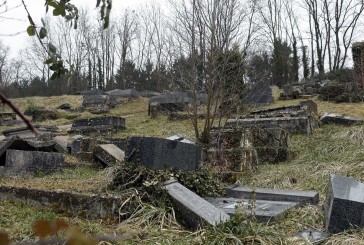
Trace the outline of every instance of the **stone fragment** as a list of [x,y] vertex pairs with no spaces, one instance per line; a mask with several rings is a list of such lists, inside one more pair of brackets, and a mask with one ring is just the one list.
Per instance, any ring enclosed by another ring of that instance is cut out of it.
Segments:
[[69,136],[57,136],[53,138],[53,140],[55,143],[54,147],[58,152],[67,153],[68,151],[68,146]]
[[133,137],[129,140],[126,152],[126,161],[139,164],[152,169],[164,169],[168,167],[184,170],[196,170],[199,166],[201,159],[201,147],[194,144],[182,143],[177,141],[150,137]]
[[315,229],[308,229],[306,230],[301,231],[295,235],[297,236],[295,237],[303,238],[311,243],[317,243],[321,242],[327,238],[328,236],[329,235],[325,232],[320,231]]
[[298,202],[271,201],[263,200],[245,200],[234,198],[204,198],[216,207],[222,210],[231,216],[235,215],[236,211],[240,209],[248,216],[256,217],[259,220],[268,220],[277,217],[286,211],[298,205]]
[[64,164],[64,156],[60,154],[55,154],[43,152],[31,151],[11,150],[7,150],[6,155],[6,160],[5,164],[4,171],[6,175],[28,174],[47,173],[54,172],[60,169]]
[[229,197],[259,200],[282,201],[287,202],[295,202],[303,204],[309,203],[315,205],[319,203],[319,193],[314,191],[302,191],[282,189],[257,188],[241,186],[237,184],[237,185],[228,186],[225,190],[226,192],[226,196]]
[[71,105],[69,103],[65,103],[57,107],[57,109],[66,110],[70,110],[71,109]]
[[330,175],[326,195],[326,199],[324,208],[325,210],[325,229],[332,233],[338,233],[353,228],[360,227],[364,227],[364,184],[352,178],[333,174]]
[[349,116],[342,115],[338,114],[330,113],[325,112],[320,118],[320,121],[324,124],[331,124],[329,123],[335,124],[348,126],[355,125],[362,125],[364,122],[364,120],[357,118]]
[[182,185],[176,181],[169,181],[165,183],[165,187],[168,193],[172,198],[177,212],[183,220],[190,228],[197,229],[204,227],[205,223],[215,226],[218,224],[229,220],[229,215],[214,206],[199,196]]
[[124,151],[123,151],[119,148],[113,144],[100,144],[102,145],[97,145],[94,151],[94,153],[95,157],[101,161],[104,165],[108,166],[112,166],[118,163],[122,163],[124,161],[125,155]]

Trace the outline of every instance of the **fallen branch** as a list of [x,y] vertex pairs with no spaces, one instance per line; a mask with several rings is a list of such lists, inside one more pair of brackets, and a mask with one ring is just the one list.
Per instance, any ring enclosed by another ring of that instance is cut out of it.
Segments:
[[7,105],[22,119],[27,126],[29,130],[31,130],[35,135],[36,136],[40,135],[39,134],[37,130],[31,122],[25,116],[11,101],[7,99],[5,95],[3,95],[0,91],[0,99],[2,103]]

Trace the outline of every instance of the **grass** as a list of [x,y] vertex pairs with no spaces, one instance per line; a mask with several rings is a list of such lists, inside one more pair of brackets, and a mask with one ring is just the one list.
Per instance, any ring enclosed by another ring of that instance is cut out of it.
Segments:
[[[364,182],[364,126],[358,126],[346,127],[329,125],[316,129],[312,135],[292,135],[289,142],[289,147],[293,157],[288,161],[273,165],[269,164],[261,165],[256,172],[244,174],[240,181],[244,184],[258,187],[281,188],[304,190],[317,190],[320,194],[320,206],[306,206],[293,209],[278,219],[264,223],[245,221],[244,226],[237,226],[230,223],[215,229],[210,229],[192,232],[179,225],[175,218],[172,210],[141,203],[139,207],[131,218],[119,224],[109,223],[99,220],[85,220],[78,218],[66,218],[70,224],[79,227],[88,234],[105,233],[115,232],[121,234],[132,234],[134,238],[122,244],[215,244],[236,244],[245,239],[256,238],[255,244],[306,244],[301,241],[291,240],[292,236],[303,229],[312,228],[324,230],[323,223],[324,218],[322,208],[325,198],[325,191],[328,180],[329,174],[333,173],[352,177]],[[72,191],[84,193],[111,193],[106,188],[112,178],[113,169],[106,169],[102,170],[81,162],[74,158],[66,156],[67,167],[61,172],[48,175],[32,177],[26,177],[0,178],[0,184],[4,185]],[[110,111],[109,115],[125,117],[127,129],[115,135],[121,137],[135,135],[165,137],[178,134],[194,140],[193,129],[189,120],[175,121],[168,121],[167,116],[160,116],[154,120],[147,116],[147,99],[140,99],[121,104]],[[4,230],[10,233],[17,242],[35,236],[30,227],[38,218],[48,218],[53,219],[58,215],[51,210],[37,208],[29,204],[16,204],[6,201],[0,201],[0,230]],[[47,98],[37,97],[13,100],[23,110],[30,104],[37,106],[44,106],[48,109],[54,109],[64,102],[70,103],[74,107],[81,105],[81,96],[62,96]],[[320,112],[326,111],[364,118],[364,103],[350,104],[346,103],[338,104],[320,101],[315,97]],[[331,236],[322,244],[364,244],[364,230],[352,230]],[[86,112],[73,115],[62,111],[62,118],[55,121],[45,121],[42,125],[61,125],[70,124],[74,117],[85,118],[96,116]],[[274,107],[299,104],[299,99],[288,101],[277,101],[269,107]],[[245,241],[250,244],[253,240]]]

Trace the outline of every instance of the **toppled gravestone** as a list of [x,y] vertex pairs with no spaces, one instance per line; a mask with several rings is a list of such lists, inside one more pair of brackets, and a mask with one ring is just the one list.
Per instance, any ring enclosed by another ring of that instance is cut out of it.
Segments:
[[216,207],[222,210],[231,216],[235,215],[236,211],[240,209],[248,216],[252,216],[259,220],[264,221],[269,220],[275,218],[279,216],[291,208],[296,207],[299,203],[296,202],[280,201],[254,200],[255,201],[243,200],[234,198],[225,198],[204,198]]
[[84,95],[83,98],[82,106],[87,109],[88,108],[104,108],[106,109],[115,107],[117,104],[116,98],[112,97],[108,96],[110,95],[104,95],[96,94],[94,95]]
[[[21,128],[17,128],[3,131],[3,135],[7,138],[17,137],[22,138],[31,138],[35,137],[34,133],[29,129],[26,127],[19,127]],[[40,135],[52,135],[57,133],[57,127],[37,126],[35,126],[35,127]]]
[[59,211],[68,212],[77,216],[81,215],[87,218],[109,218],[114,219],[119,216],[120,207],[122,207],[123,200],[121,197],[117,196],[89,195],[69,192],[34,189],[4,186],[0,186],[0,201],[5,200],[10,200],[18,202],[32,202],[44,207],[50,206],[54,209]]
[[304,204],[310,204],[315,205],[319,203],[319,193],[315,191],[305,191],[291,190],[281,189],[259,188],[254,188],[238,185],[240,184],[236,184],[231,186],[226,187],[225,191],[227,197],[263,200],[275,201],[294,202]]
[[214,206],[202,198],[179,183],[175,180],[171,180],[164,183],[165,188],[170,196],[172,197],[175,209],[183,220],[190,228],[197,229],[204,227],[205,223],[215,226],[222,222],[228,221],[230,216],[220,209]]
[[324,124],[335,124],[348,126],[355,125],[362,125],[364,122],[364,120],[357,118],[349,116],[342,115],[338,114],[330,113],[325,112],[320,118],[320,121]]
[[244,169],[256,168],[257,165],[264,162],[276,163],[288,160],[288,139],[289,135],[285,130],[278,128],[271,129],[253,128],[247,129],[236,128],[232,129],[213,129],[211,132],[211,139],[212,137],[211,148],[207,151],[209,161],[221,165],[227,165],[228,169],[235,171],[241,171]]
[[124,161],[125,155],[124,151],[123,151],[115,145],[113,144],[100,144],[102,145],[97,145],[94,151],[94,155],[97,159],[101,161],[103,165],[110,166],[112,166],[118,163],[122,163]]
[[6,160],[5,165],[2,170],[5,175],[32,174],[43,173],[49,173],[57,171],[63,166],[64,162],[64,156],[60,154],[56,154],[44,152],[32,151],[10,150],[6,150]]
[[184,170],[194,170],[198,169],[201,158],[201,147],[197,145],[193,144],[178,142],[179,141],[150,137],[133,137],[129,139],[126,152],[126,161],[138,164],[153,169],[164,169],[169,167]]
[[326,199],[324,208],[325,210],[325,229],[332,233],[338,233],[353,228],[364,227],[364,184],[354,179],[354,178],[331,174],[329,178],[329,182],[326,194]]
[[73,121],[71,131],[72,133],[85,134],[97,134],[106,135],[114,133],[118,132],[117,131],[125,129],[125,119],[121,117],[99,117],[95,118],[83,119]]

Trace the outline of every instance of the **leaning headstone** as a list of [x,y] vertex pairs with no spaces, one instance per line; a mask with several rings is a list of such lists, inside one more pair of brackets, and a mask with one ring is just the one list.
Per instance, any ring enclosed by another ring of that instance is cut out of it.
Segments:
[[339,175],[331,174],[329,178],[328,189],[327,187],[325,206],[325,229],[332,233],[338,233],[354,227],[364,227],[364,184],[350,177],[341,176]]
[[362,125],[364,122],[364,120],[357,118],[354,117],[337,114],[331,113],[326,113],[326,112],[320,117],[320,121],[324,124],[333,124],[349,126],[354,125]]
[[122,163],[124,161],[125,155],[124,151],[123,151],[119,148],[113,144],[100,144],[102,145],[97,145],[94,151],[94,153],[95,157],[101,161],[104,165],[108,166],[112,166],[118,163]]
[[214,206],[199,196],[182,185],[176,181],[169,181],[165,183],[165,187],[168,193],[172,197],[175,207],[175,209],[183,220],[190,228],[197,229],[204,227],[205,223],[215,226],[222,222],[229,221],[229,215]]
[[6,175],[28,174],[47,173],[54,172],[58,170],[63,166],[64,162],[64,156],[60,154],[56,154],[43,152],[30,151],[12,150],[7,150],[6,155],[6,160],[5,164],[4,171]]
[[152,169],[164,169],[168,167],[184,170],[196,170],[199,166],[201,159],[201,147],[197,145],[179,142],[174,140],[169,140],[160,138],[146,137],[131,137],[128,143],[126,154],[126,161],[142,165]]
[[120,130],[125,129],[125,119],[121,117],[99,117],[95,118],[83,119],[73,121],[71,131],[72,133],[87,134],[92,134],[92,133],[96,134],[107,135],[113,133],[115,133]]
[[228,197],[251,199],[261,200],[280,201],[295,202],[304,204],[309,203],[314,205],[318,204],[319,200],[319,193],[314,191],[303,191],[280,189],[258,188],[254,188],[237,185],[228,186],[225,190],[227,198]]
[[233,198],[204,198],[216,207],[222,210],[231,216],[235,215],[236,211],[240,209],[245,214],[248,216],[252,216],[259,220],[269,220],[275,218],[279,216],[288,210],[298,205],[298,202],[271,201],[263,200],[256,200],[252,201]]

